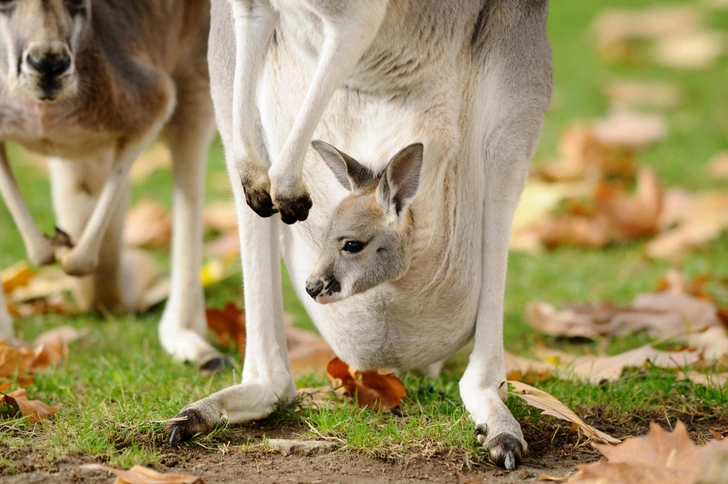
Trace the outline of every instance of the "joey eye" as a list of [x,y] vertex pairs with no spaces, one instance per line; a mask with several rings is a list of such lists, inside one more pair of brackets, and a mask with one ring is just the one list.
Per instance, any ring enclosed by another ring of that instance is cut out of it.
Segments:
[[352,253],[357,253],[361,251],[364,247],[365,245],[363,242],[359,241],[351,240],[353,241],[347,241],[344,245],[343,249],[341,250]]

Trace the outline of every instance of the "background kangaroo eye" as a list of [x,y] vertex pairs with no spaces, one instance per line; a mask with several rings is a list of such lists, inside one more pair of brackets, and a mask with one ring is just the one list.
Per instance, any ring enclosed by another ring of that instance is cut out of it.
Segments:
[[360,252],[364,247],[364,243],[359,241],[347,241],[342,249],[347,252],[354,253]]

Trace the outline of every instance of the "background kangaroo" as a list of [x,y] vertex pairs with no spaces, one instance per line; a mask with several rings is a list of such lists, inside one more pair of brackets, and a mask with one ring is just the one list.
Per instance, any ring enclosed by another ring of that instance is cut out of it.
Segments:
[[[127,171],[143,149],[160,134],[169,143],[173,157],[174,197],[174,233],[172,247],[172,290],[160,324],[160,338],[165,350],[179,359],[192,361],[212,370],[220,365],[223,357],[207,343],[203,295],[199,279],[201,259],[204,164],[214,128],[206,55],[209,26],[209,2],[202,0],[2,0],[0,8],[0,191],[22,236],[30,259],[35,264],[58,262],[68,274],[82,276],[82,292],[88,299],[88,309],[134,310],[133,288],[120,260],[122,232],[128,195]],[[12,140],[35,152],[49,156],[54,211],[60,231],[52,239],[42,234],[34,223],[13,179],[3,143]],[[12,336],[12,326],[4,302],[0,299],[0,338]]]
[[[269,415],[278,401],[297,395],[286,359],[279,263],[281,250],[300,298],[323,336],[343,360],[360,369],[382,368],[438,370],[440,362],[474,338],[474,348],[460,386],[463,402],[475,421],[479,441],[488,448],[492,461],[512,470],[527,448],[520,427],[502,401],[506,391],[503,352],[503,302],[510,226],[551,95],[551,59],[546,32],[547,0],[269,0],[213,0],[210,48],[211,85],[218,124],[223,139],[239,217],[245,284],[247,343],[242,383],[185,407],[170,424],[172,442],[211,430],[219,421],[241,422]],[[258,219],[253,210],[266,217],[279,211],[284,222],[306,221],[283,227],[278,218]],[[331,144],[315,142],[319,154],[309,148],[314,137]]]

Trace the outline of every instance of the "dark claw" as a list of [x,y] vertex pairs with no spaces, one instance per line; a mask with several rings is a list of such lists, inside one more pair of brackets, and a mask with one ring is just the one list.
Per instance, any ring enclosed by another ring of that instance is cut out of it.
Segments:
[[54,247],[63,247],[65,246],[70,247],[74,247],[70,235],[61,229],[55,226],[55,234],[50,238],[51,242]]
[[509,434],[503,434],[498,435],[486,443],[489,452],[490,460],[499,466],[509,470],[514,470],[521,461],[524,453],[523,445],[519,439]]
[[263,190],[248,190],[243,183],[243,187],[247,204],[260,216],[265,218],[269,217],[278,212],[272,201],[269,193]]
[[283,200],[279,200],[277,205],[281,215],[281,220],[285,223],[290,225],[298,221],[305,221],[307,218],[312,205],[312,201],[308,195],[305,195],[296,199]]
[[192,409],[184,409],[174,419],[167,423],[165,431],[170,433],[169,444],[176,445],[183,441],[188,441],[193,439],[196,435],[209,432],[212,429],[205,422],[203,416],[198,410]]
[[480,435],[486,436],[487,434],[487,426],[486,424],[482,424],[475,427],[475,435],[476,437]]
[[222,357],[215,357],[211,359],[200,365],[199,369],[203,374],[208,375],[214,374],[223,370],[231,368],[233,366],[229,358],[220,356]]
[[169,440],[169,445],[176,445],[180,443],[182,439],[182,431],[181,431],[179,426],[175,426],[172,430]]
[[390,409],[390,413],[395,416],[399,417],[403,417],[403,414],[399,406],[398,406]]

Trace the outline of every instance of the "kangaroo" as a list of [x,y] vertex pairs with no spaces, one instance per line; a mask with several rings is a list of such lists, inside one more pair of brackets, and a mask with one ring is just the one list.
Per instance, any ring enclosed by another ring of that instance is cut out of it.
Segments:
[[248,343],[241,382],[187,406],[168,424],[171,444],[210,430],[221,421],[242,422],[270,415],[278,401],[293,398],[297,391],[286,359],[279,261],[282,252],[295,288],[318,329],[340,358],[359,369],[419,370],[436,376],[441,362],[474,338],[474,347],[460,385],[461,398],[475,422],[476,435],[496,464],[513,470],[528,448],[519,425],[503,402],[506,392],[503,344],[503,305],[510,227],[552,91],[551,55],[546,34],[547,0],[249,0],[213,0],[209,57],[213,102],[235,196],[241,236]]
[[[59,262],[65,273],[83,277],[80,282],[87,309],[134,310],[132,279],[121,258],[121,236],[128,199],[128,170],[144,148],[160,135],[169,145],[173,156],[174,199],[171,292],[158,331],[164,349],[178,359],[194,362],[211,371],[225,362],[221,354],[207,342],[203,292],[199,279],[202,239],[202,212],[205,158],[215,132],[206,56],[209,27],[209,1],[197,0],[1,0],[0,9],[0,192],[23,238],[29,259],[35,264]],[[59,229],[51,238],[39,232],[13,178],[4,143],[15,142],[32,151],[49,157],[53,207]],[[0,338],[12,336],[12,327],[4,302],[0,300]]]

